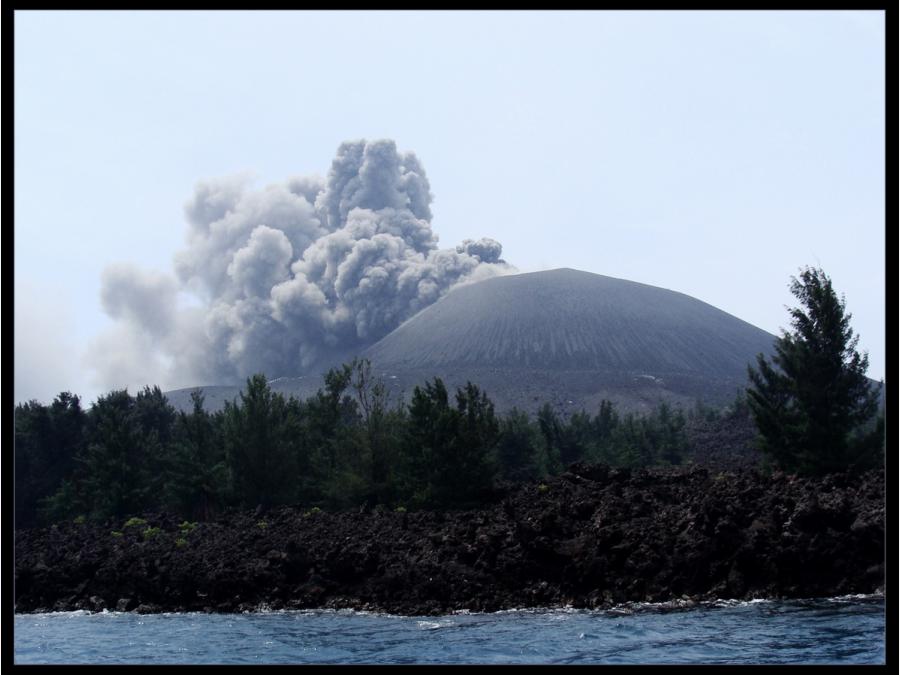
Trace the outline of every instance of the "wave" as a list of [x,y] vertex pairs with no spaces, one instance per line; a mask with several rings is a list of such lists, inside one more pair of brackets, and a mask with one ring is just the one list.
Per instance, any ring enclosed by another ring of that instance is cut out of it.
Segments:
[[[368,609],[338,608],[274,609],[262,603],[252,611],[247,610],[237,613],[212,613],[213,616],[238,615],[288,615],[309,616],[324,615],[347,616],[368,616],[413,619],[418,620],[420,624],[440,622],[442,617],[457,616],[523,615],[552,614],[565,615],[569,614],[624,615],[642,612],[656,612],[679,611],[702,608],[734,608],[776,603],[798,604],[861,603],[884,601],[885,595],[882,591],[868,594],[850,594],[838,596],[799,598],[761,598],[745,599],[723,598],[695,600],[685,598],[659,602],[625,602],[606,608],[576,608],[569,604],[553,606],[511,608],[494,611],[475,611],[467,609],[451,610],[442,615],[423,617],[419,615],[396,614]],[[20,615],[37,617],[48,616],[74,617],[85,616],[130,616],[135,613],[104,609],[98,612],[80,609],[69,611],[36,612]],[[211,616],[206,612],[194,611],[190,612],[162,612],[147,616]]]

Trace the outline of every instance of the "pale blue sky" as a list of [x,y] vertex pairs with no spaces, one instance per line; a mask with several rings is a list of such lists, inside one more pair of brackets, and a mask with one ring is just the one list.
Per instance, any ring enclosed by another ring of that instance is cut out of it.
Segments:
[[685,292],[773,333],[788,325],[789,279],[803,265],[821,265],[844,295],[874,378],[885,376],[884,16],[881,12],[54,12],[18,11],[15,15],[15,397],[48,400],[66,388],[93,400],[101,392],[83,358],[86,348],[111,322],[102,312],[99,294],[102,269],[118,262],[171,274],[173,254],[185,247],[184,203],[199,180],[252,171],[258,187],[296,175],[327,172],[338,145],[344,140],[388,138],[419,157],[434,193],[432,225],[443,248],[486,235],[502,242],[505,259],[525,272],[566,266]]

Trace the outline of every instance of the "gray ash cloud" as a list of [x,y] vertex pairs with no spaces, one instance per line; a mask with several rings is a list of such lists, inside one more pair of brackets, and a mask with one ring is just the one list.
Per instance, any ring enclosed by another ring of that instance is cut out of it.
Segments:
[[[272,377],[316,373],[331,361],[359,352],[458,285],[516,271],[501,258],[502,246],[492,239],[466,240],[452,249],[438,249],[438,236],[431,230],[431,189],[424,170],[414,153],[399,151],[392,140],[358,141],[342,143],[326,177],[298,177],[254,191],[245,176],[199,182],[185,207],[189,245],[176,256],[173,275],[148,272],[126,264],[105,269],[102,281],[102,305],[116,326],[94,342],[88,355],[102,386],[112,387],[146,380],[172,387],[221,383],[237,383],[250,374],[261,371]],[[200,299],[199,306],[177,307],[181,291]]]

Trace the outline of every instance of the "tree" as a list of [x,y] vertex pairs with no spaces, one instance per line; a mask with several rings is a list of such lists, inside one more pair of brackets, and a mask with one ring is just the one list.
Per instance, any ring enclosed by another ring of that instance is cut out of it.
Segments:
[[844,298],[836,295],[829,277],[821,269],[808,267],[801,270],[799,278],[792,277],[790,289],[804,307],[789,309],[793,331],[783,330],[770,365],[763,354],[757,356],[757,369],[749,367],[748,403],[758,430],[760,449],[782,469],[811,474],[820,474],[848,469],[863,469],[877,464],[882,450],[883,421],[876,422],[879,394],[865,375],[868,365],[868,356],[857,351],[858,336],[854,336],[850,326],[851,314],[846,312]]
[[15,467],[15,518],[17,527],[33,526],[37,521],[39,506],[60,489],[65,479],[75,469],[75,457],[81,452],[86,416],[80,405],[80,398],[68,392],[61,392],[48,407],[33,400],[15,407],[15,443],[14,447]]
[[171,455],[167,471],[168,479],[165,492],[168,502],[185,518],[207,520],[216,509],[227,482],[225,460],[214,419],[203,407],[204,397],[200,389],[191,393],[192,413],[180,412],[176,418]]
[[451,405],[446,387],[439,377],[428,383],[423,387],[415,387],[410,405],[405,458],[407,465],[404,469],[405,489],[415,503],[432,506],[468,506],[478,502],[483,493],[491,486],[496,470],[492,457],[500,432],[493,405],[484,392],[471,382],[456,391],[456,407]]
[[526,412],[514,408],[500,420],[500,431],[496,451],[500,476],[505,480],[517,482],[533,479],[540,475],[538,451],[540,446],[540,430],[534,425]]
[[435,468],[434,459],[450,446],[454,434],[452,418],[447,389],[441,378],[435,378],[433,382],[426,382],[424,387],[415,386],[408,410],[408,419],[406,445],[403,455],[404,461],[401,480],[403,492],[418,504],[427,504],[431,498],[430,489]]
[[263,374],[257,374],[247,379],[246,391],[240,393],[240,402],[226,402],[223,417],[223,438],[224,454],[233,496],[243,505],[268,505],[290,501],[296,478],[295,452],[289,430],[289,406],[282,395],[271,390]]
[[391,443],[396,441],[389,426],[388,391],[383,381],[372,374],[371,362],[367,359],[355,359],[351,364],[352,379],[351,383],[362,418],[362,445],[365,451],[362,460],[364,464],[370,499],[377,502],[386,501],[390,494],[390,485]]
[[297,464],[298,480],[295,493],[298,501],[306,503],[333,503],[340,495],[339,483],[347,477],[346,466],[359,456],[359,447],[351,447],[351,430],[359,421],[357,403],[347,394],[353,375],[351,364],[343,364],[339,367],[330,369],[324,376],[325,387],[302,403],[296,405],[296,435],[295,452]]
[[140,436],[141,465],[146,471],[145,475],[148,481],[149,497],[146,506],[161,506],[169,467],[171,462],[173,432],[177,414],[176,410],[171,406],[159,387],[146,386],[135,396],[132,414]]
[[450,479],[451,489],[455,501],[462,502],[469,500],[477,502],[484,492],[491,487],[497,469],[494,460],[494,454],[500,431],[493,402],[487,397],[486,393],[473,383],[467,382],[465,386],[457,389],[456,398],[456,452],[442,458],[444,462],[445,474]]
[[[96,400],[89,414],[86,446],[83,453],[78,456],[80,466],[76,474],[76,493],[83,501],[83,506],[91,517],[98,519],[119,517],[143,511],[157,494],[151,489],[151,473],[144,447],[142,433],[135,414],[135,399],[124,389],[112,391]],[[63,485],[63,494],[70,488]]]
[[654,432],[654,437],[657,460],[670,465],[679,465],[688,452],[689,446],[685,432],[686,419],[680,409],[673,411],[669,404],[661,402],[654,413],[647,421]]
[[632,467],[652,466],[656,460],[656,442],[651,425],[645,417],[638,417],[633,413],[629,412],[623,416],[612,430],[606,454],[609,458],[609,462],[614,465]]

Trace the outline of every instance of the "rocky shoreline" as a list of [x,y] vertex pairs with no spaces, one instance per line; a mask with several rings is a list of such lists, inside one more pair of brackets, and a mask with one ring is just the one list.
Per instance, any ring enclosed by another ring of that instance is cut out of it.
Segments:
[[693,602],[723,598],[803,598],[879,592],[884,586],[885,507],[883,470],[857,476],[837,474],[817,479],[762,475],[751,469],[721,472],[700,467],[634,471],[576,464],[563,474],[543,482],[499,488],[491,505],[475,511],[405,513],[380,509],[345,514],[289,507],[228,514],[211,522],[181,523],[167,515],[144,515],[144,522],[68,523],[15,532],[15,611],[24,612],[85,610],[239,612],[266,609],[349,608],[412,615],[567,605],[584,608],[606,608],[628,602]]

